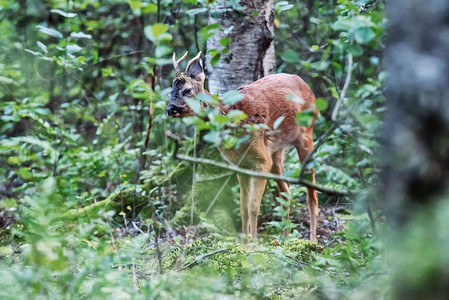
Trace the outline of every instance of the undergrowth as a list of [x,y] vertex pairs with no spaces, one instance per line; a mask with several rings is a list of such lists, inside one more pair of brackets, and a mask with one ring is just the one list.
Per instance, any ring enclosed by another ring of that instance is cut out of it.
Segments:
[[96,217],[86,222],[81,219],[77,221],[64,213],[66,206],[59,195],[59,187],[56,181],[49,179],[43,184],[34,197],[27,197],[18,214],[18,221],[9,227],[15,238],[15,243],[2,241],[0,265],[0,298],[5,299],[62,299],[66,298],[123,299],[140,298],[215,299],[219,297],[251,299],[275,298],[335,298],[360,298],[386,294],[386,285],[381,283],[387,279],[385,267],[380,257],[382,244],[367,233],[368,220],[364,218],[350,222],[345,231],[335,235],[331,244],[323,248],[304,240],[291,239],[279,244],[260,241],[249,245],[239,244],[238,239],[209,234],[193,242],[182,245],[178,239],[156,238],[157,233],[153,230],[123,234],[124,229],[114,222],[114,211],[100,211]]

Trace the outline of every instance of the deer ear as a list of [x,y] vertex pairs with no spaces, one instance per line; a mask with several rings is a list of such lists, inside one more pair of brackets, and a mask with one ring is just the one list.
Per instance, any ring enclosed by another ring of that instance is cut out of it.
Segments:
[[189,76],[194,79],[199,80],[204,80],[205,78],[205,76],[203,66],[203,62],[201,58],[199,58],[192,69],[192,70],[189,71]]

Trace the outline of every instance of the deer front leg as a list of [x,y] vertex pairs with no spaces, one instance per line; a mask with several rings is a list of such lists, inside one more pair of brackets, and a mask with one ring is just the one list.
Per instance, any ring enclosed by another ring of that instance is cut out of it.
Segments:
[[[277,152],[272,155],[273,164],[272,166],[271,173],[276,174],[282,175],[284,172],[284,165],[283,167],[284,159],[284,150]],[[280,197],[286,200],[286,197],[282,194],[285,193],[290,194],[289,185],[285,181],[277,180],[276,181],[279,193],[279,197]],[[282,207],[287,211],[286,215],[283,219],[283,221],[285,221],[289,219],[289,215],[290,207],[286,207]],[[289,229],[284,229],[283,233],[285,237],[288,237],[289,233]]]
[[257,221],[260,208],[261,200],[264,193],[267,180],[258,178],[251,178],[251,189],[248,206],[249,210],[249,228],[251,236],[253,239],[257,238]]
[[249,216],[248,214],[249,210],[248,206],[250,191],[250,177],[243,175],[237,174],[238,179],[240,188],[240,208],[242,223],[242,234],[244,235],[243,240],[243,244],[247,244],[248,240],[247,237],[249,233]]

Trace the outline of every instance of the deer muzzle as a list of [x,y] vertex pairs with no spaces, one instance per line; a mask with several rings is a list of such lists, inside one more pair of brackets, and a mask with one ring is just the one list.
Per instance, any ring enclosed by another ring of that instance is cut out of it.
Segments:
[[177,106],[172,104],[168,106],[166,111],[168,116],[178,116],[182,114],[184,110],[184,108],[180,106]]

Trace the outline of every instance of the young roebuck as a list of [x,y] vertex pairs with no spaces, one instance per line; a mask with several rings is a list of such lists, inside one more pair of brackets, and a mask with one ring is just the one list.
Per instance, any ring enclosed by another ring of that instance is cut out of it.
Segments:
[[[248,117],[239,124],[265,124],[267,128],[273,128],[275,121],[283,117],[282,121],[275,130],[262,129],[252,136],[248,143],[238,149],[227,149],[219,147],[221,154],[229,161],[243,168],[266,173],[282,174],[284,170],[284,149],[290,146],[296,147],[301,163],[313,149],[313,123],[308,127],[299,126],[296,121],[296,114],[310,108],[314,109],[315,97],[309,86],[298,76],[286,74],[276,74],[264,77],[248,85],[242,86],[237,90],[245,96],[241,101],[229,107],[220,104],[219,111],[224,114],[233,109],[242,110]],[[194,58],[189,61],[185,73],[181,72],[178,65],[187,55],[187,51],[179,60],[175,60],[175,54],[173,54],[173,64],[176,70],[176,77],[173,82],[170,101],[167,110],[167,115],[179,118],[194,115],[184,99],[194,97],[201,93],[208,93],[204,88],[205,77],[202,60],[200,58],[201,52]],[[242,221],[242,231],[245,236],[249,234],[255,239],[257,235],[257,217],[267,180],[238,174],[238,178],[241,194],[240,205]],[[310,216],[310,241],[317,243],[316,233],[318,210],[318,201],[316,191],[311,188],[307,188],[307,200]],[[283,181],[276,181],[279,192],[289,193],[289,185]],[[313,169],[311,170],[312,182],[315,182]],[[299,101],[288,100],[296,96]],[[283,231],[286,236],[288,231]],[[289,211],[286,216],[288,220]]]

